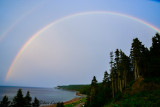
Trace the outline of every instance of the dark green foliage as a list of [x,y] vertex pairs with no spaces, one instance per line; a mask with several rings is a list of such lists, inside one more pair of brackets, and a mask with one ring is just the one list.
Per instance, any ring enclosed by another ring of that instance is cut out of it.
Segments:
[[107,71],[105,71],[103,80],[102,85],[99,86],[99,90],[100,90],[98,93],[98,101],[102,106],[110,101],[111,101],[112,95],[111,85],[109,79],[109,75]]
[[144,91],[137,93],[133,95],[124,95],[124,96],[120,101],[118,105],[120,106],[118,107],[159,107],[160,105],[160,90],[153,90],[155,91],[151,91],[147,92],[149,91]]
[[122,92],[118,91],[115,96],[113,100],[114,101],[116,102],[117,101],[122,98]]
[[107,72],[107,70],[104,74],[104,78],[102,83],[97,84],[97,81],[95,76],[94,76],[92,81],[91,84],[90,92],[87,96],[87,100],[85,106],[86,107],[102,107],[102,106],[110,101],[111,101],[112,95],[112,91],[110,87],[109,76]]
[[95,107],[93,106],[97,107],[99,107],[95,105],[98,104],[97,99],[98,85],[97,81],[95,76],[94,76],[91,83],[90,92],[88,96],[87,95],[87,99],[86,106],[89,107]]
[[145,46],[141,44],[143,43],[139,41],[138,38],[134,38],[136,39],[133,39],[133,41],[130,54],[133,66],[134,66],[134,73],[135,79],[139,78],[139,77],[144,75],[147,69],[146,68],[147,64],[143,62],[146,62],[147,59],[146,58],[148,55],[148,49],[144,47]]
[[[129,58],[126,54],[125,56],[125,53],[120,50],[116,49],[115,54],[115,59],[112,53],[110,54],[111,58],[111,62],[113,62],[109,64],[111,64],[111,75],[110,73],[111,80],[112,94],[114,98],[115,96],[118,91],[122,92],[125,88],[129,82],[133,80],[133,74],[131,61],[130,56]],[[114,58],[114,62],[113,60]]]
[[79,92],[82,94],[88,95],[87,94],[89,93],[90,85],[85,85],[87,86],[82,87]]
[[152,76],[157,77],[159,77],[160,73],[160,34],[157,33],[152,39],[152,45],[150,49],[150,55],[148,63],[148,68],[149,72],[148,70],[148,76],[152,74]]
[[100,107],[104,105],[105,104],[109,103],[111,101],[112,97],[112,92],[111,88],[110,88],[106,86],[101,86],[103,87],[99,87],[99,92],[97,94],[97,98],[98,106]]
[[12,102],[8,101],[8,97],[6,96],[3,97],[2,101],[0,101],[0,107],[39,107],[40,105],[40,104],[39,100],[35,97],[33,104],[32,102],[31,104],[32,100],[32,99],[30,95],[30,93],[28,90],[25,97],[23,97],[23,94],[21,89],[20,88],[17,92],[17,95],[14,97]]
[[140,42],[138,38],[134,38],[136,39],[133,39],[133,41],[130,54],[131,58],[133,62],[140,59],[141,57],[141,52],[143,51],[141,51],[143,46],[142,43],[143,42]]
[[118,49],[116,49],[115,54],[115,68],[117,68],[119,63],[119,61],[120,57],[119,59],[120,53]]
[[[140,42],[138,38],[133,39],[132,48],[131,46],[130,56],[125,55],[125,53],[118,49],[116,49],[115,54],[114,56],[112,51],[110,54],[110,63],[111,67],[110,72],[110,77],[106,71],[102,83],[97,85],[97,81],[95,81],[95,76],[93,79],[91,85],[90,92],[87,97],[87,101],[85,105],[87,107],[101,107],[105,104],[108,104],[112,99],[112,104],[109,106],[116,107],[160,107],[160,90],[155,90],[160,88],[160,34],[157,33],[152,39],[152,45],[150,49],[150,50],[143,45],[142,42]],[[145,81],[142,80],[142,81],[140,85],[142,86],[138,86],[138,83],[141,78]],[[148,90],[149,91],[144,91],[144,90]],[[138,78],[141,77],[140,79]],[[147,87],[150,86],[152,87]],[[112,98],[110,97],[113,96]]]
[[9,107],[10,103],[10,101],[9,101],[7,96],[5,95],[0,103],[0,107]]
[[39,101],[35,96],[34,101],[32,104],[33,107],[39,107],[40,106],[40,102]]
[[150,49],[151,53],[151,55],[153,55],[159,57],[160,57],[160,34],[157,33],[152,39],[152,45]]
[[145,78],[144,81],[146,83],[153,83],[160,84],[160,78],[158,77],[152,77],[148,78]]
[[65,107],[63,102],[58,102],[56,106],[57,107]]
[[30,95],[30,92],[28,90],[27,93],[25,97],[24,98],[25,103],[25,107],[31,107],[32,104],[31,103],[32,99]]
[[132,85],[134,84],[135,80],[132,80],[132,81],[128,83],[126,87],[127,89],[131,89]]
[[16,107],[24,107],[25,102],[23,97],[22,90],[20,88],[17,92],[17,95],[14,97],[13,102],[13,106]]
[[68,90],[74,91],[78,91],[82,94],[88,94],[89,92],[90,85],[69,85],[65,86],[58,86],[58,88]]
[[152,39],[152,45],[149,50],[142,45],[142,43],[137,39],[139,38],[134,39],[132,45],[131,52],[130,56],[131,56],[133,67],[134,65],[134,70],[135,74],[134,74],[136,78],[139,76],[141,76],[145,78],[147,78],[151,76],[154,77],[159,77],[160,73],[160,44],[160,35],[157,33]]
[[105,71],[103,81],[102,83],[104,86],[108,84],[107,83],[109,82],[109,75],[107,71]]
[[95,76],[94,75],[92,82],[91,82],[90,95],[90,102],[96,102],[96,95],[98,91],[98,86],[97,81]]

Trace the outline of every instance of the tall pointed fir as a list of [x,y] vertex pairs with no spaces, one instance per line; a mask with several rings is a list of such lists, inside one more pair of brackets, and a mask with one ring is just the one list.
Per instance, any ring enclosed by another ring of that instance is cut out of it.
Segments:
[[92,81],[91,84],[91,88],[90,95],[91,99],[89,100],[94,101],[96,97],[96,93],[98,92],[98,86],[97,81],[95,76],[94,76]]
[[0,107],[9,107],[10,105],[10,101],[9,101],[7,96],[5,95],[0,103]]
[[109,82],[109,75],[107,71],[105,71],[104,76],[102,83],[103,86],[107,86]]
[[145,45],[141,45],[143,44],[137,39],[139,38],[135,38],[134,40],[133,38],[133,41],[130,54],[131,58],[134,68],[134,72],[135,80],[141,76],[143,76],[143,75],[145,72],[144,65],[145,67],[144,63],[145,65],[144,61],[145,63],[145,55],[147,54],[147,50],[149,50],[143,46]]
[[110,73],[111,83],[112,91],[112,95],[114,98],[115,94],[115,87],[114,82],[115,84],[114,80],[115,82],[114,77],[114,70],[113,66],[114,64],[113,59],[114,55],[113,57],[113,52],[110,52],[110,68],[111,66]]
[[149,69],[149,73],[150,71],[149,75],[151,75],[155,77],[159,77],[160,73],[160,35],[158,32],[152,39],[152,45],[150,49],[150,62],[149,66],[150,64]]
[[17,91],[17,95],[14,97],[13,102],[13,107],[24,107],[24,102],[25,104],[24,99],[22,92],[22,89],[20,89]]
[[33,105],[31,103],[32,99],[30,95],[30,92],[28,90],[25,97],[24,96],[25,103],[25,107],[31,107]]
[[39,101],[35,96],[34,101],[32,104],[33,107],[39,107],[40,106],[40,102]]
[[90,90],[89,96],[88,94],[87,96],[87,100],[85,104],[85,107],[98,107],[97,104],[98,104],[97,101],[97,96],[96,96],[98,92],[98,86],[97,81],[95,76],[94,76],[91,83]]

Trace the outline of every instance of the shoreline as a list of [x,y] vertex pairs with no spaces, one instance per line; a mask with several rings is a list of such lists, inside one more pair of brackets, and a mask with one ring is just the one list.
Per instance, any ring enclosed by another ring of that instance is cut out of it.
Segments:
[[[74,98],[68,101],[66,101],[65,100],[64,105],[69,104],[70,104],[74,103],[78,101],[83,97],[76,97],[78,98]],[[52,105],[48,105],[40,106],[41,107],[56,107],[57,104],[50,104]]]
[[[74,103],[81,100],[83,98],[87,96],[82,94],[81,94],[78,92],[76,92],[76,96],[80,96],[78,97],[76,97],[70,100],[63,102],[64,104],[65,105]],[[57,104],[53,104],[49,105],[45,105],[39,107],[56,107]]]

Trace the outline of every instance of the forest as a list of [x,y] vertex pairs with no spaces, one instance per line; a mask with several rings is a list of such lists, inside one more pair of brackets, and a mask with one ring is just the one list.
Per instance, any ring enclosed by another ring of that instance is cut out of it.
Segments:
[[105,71],[103,80],[104,81],[100,82],[97,81],[95,76],[94,76],[90,86],[89,88],[89,92],[87,96],[87,100],[85,104],[85,107],[134,107],[159,107],[160,105],[160,34],[156,33],[154,37],[152,39],[152,45],[149,49],[143,45],[141,41],[137,38],[133,39],[133,41],[131,45],[130,54],[128,57],[121,49],[116,49],[115,52],[110,52],[110,74],[106,71]]

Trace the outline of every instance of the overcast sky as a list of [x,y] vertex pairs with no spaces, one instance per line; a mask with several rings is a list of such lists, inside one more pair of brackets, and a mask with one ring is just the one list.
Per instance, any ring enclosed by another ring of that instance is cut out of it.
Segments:
[[[138,37],[146,47],[151,47],[151,39],[157,31],[149,26],[149,23],[152,27],[160,29],[160,13],[159,15],[160,8],[160,4],[159,0],[61,0],[0,0],[0,85],[23,86],[28,86],[53,87],[58,85],[79,84],[89,84],[95,74],[98,81],[101,82],[106,69],[110,74],[109,61],[109,52],[113,51],[117,48],[121,49],[128,55],[129,55],[132,39]],[[34,35],[45,27],[47,28],[35,37],[25,49],[23,47],[26,42]],[[22,48],[24,49],[15,61],[13,61]],[[11,68],[8,78],[7,76],[10,67]],[[49,23],[50,27],[46,27]]]

